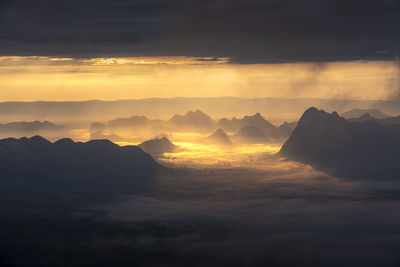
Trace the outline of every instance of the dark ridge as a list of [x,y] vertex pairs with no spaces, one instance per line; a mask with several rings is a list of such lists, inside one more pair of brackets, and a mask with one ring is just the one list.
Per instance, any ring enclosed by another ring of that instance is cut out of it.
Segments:
[[398,156],[400,152],[400,126],[396,125],[386,125],[371,121],[350,122],[339,116],[336,112],[330,113],[314,108],[309,108],[302,116],[297,126],[290,137],[281,149],[280,154],[288,158],[313,165],[335,175],[348,178],[363,179],[385,180],[390,179],[399,179],[398,172],[400,165],[398,160]]
[[75,142],[70,139],[61,139],[53,144],[39,135],[34,137],[17,139],[11,138],[0,140],[0,164],[1,174],[3,183],[18,184],[18,190],[25,190],[29,192],[37,192],[41,191],[56,194],[61,191],[70,194],[74,193],[107,195],[117,191],[127,193],[154,188],[156,175],[161,166],[140,148],[135,146],[121,147],[107,140],[93,140],[85,143]]

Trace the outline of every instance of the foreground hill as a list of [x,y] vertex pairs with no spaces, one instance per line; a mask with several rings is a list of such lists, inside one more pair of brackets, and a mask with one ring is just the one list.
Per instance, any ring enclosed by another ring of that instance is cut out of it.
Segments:
[[57,194],[61,192],[68,194],[77,193],[95,195],[109,194],[115,191],[129,192],[149,189],[154,185],[156,172],[161,166],[154,161],[152,157],[145,153],[141,148],[134,146],[121,147],[107,140],[95,140],[85,143],[75,142],[70,139],[62,139],[53,143],[39,136],[17,139],[11,138],[0,140],[0,166],[2,181],[0,188],[5,185],[9,186],[10,190],[23,190],[27,192],[37,192]]
[[359,122],[350,122],[340,116],[335,112],[329,113],[313,108],[309,108],[302,116],[296,128],[291,136],[281,149],[280,154],[294,160],[312,164],[336,175],[350,178],[383,180],[386,179],[395,179],[399,178],[400,164],[398,160],[398,156],[400,152],[400,127],[396,125],[385,125],[371,121]]

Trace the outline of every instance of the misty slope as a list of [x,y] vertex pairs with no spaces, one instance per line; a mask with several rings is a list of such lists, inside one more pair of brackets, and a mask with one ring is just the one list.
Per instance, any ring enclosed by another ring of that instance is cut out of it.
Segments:
[[383,180],[388,179],[396,179],[400,178],[400,164],[398,158],[400,151],[400,127],[395,125],[384,125],[372,121],[360,122],[350,122],[339,116],[336,112],[329,113],[313,108],[309,108],[302,116],[296,128],[291,136],[281,149],[280,154],[294,160],[306,163],[310,163],[327,171],[336,175],[350,178]]
[[2,181],[0,189],[21,190],[36,192],[50,192],[54,194],[61,192],[67,193],[100,194],[109,194],[115,191],[132,191],[152,188],[155,181],[155,175],[160,166],[151,157],[138,147],[134,146],[121,147],[107,140],[98,140],[85,143],[76,143],[70,139],[62,139],[53,143],[39,136],[17,139],[11,138],[0,140],[0,166]]
[[385,118],[390,116],[386,114],[377,109],[352,109],[341,114],[341,116],[345,118],[345,119],[356,118],[362,117],[363,115],[368,114],[373,117],[379,119]]
[[400,116],[394,117],[387,117],[379,119],[370,115],[371,114],[367,113],[362,116],[361,117],[348,119],[348,121],[353,122],[362,122],[371,121],[384,125],[400,125]]
[[208,115],[203,112],[199,110],[194,111],[196,112],[191,111],[187,112],[184,116],[179,115],[175,115],[171,118],[169,119],[167,123],[171,126],[175,128],[180,131],[181,130],[192,131],[207,132],[212,131],[215,127],[215,122]]
[[217,129],[214,133],[207,137],[207,141],[214,144],[224,145],[228,145],[232,144],[232,142],[228,135],[221,129]]
[[59,126],[47,121],[42,122],[38,121],[35,121],[31,122],[12,122],[5,124],[0,124],[0,132],[4,132],[9,133],[9,132],[20,133],[34,133],[48,131],[55,131],[60,130],[64,127],[60,126]]
[[289,123],[285,121],[285,122],[281,124],[278,128],[278,134],[283,138],[287,138],[291,135],[293,131],[296,127],[297,126],[297,122],[293,122]]
[[267,143],[271,141],[266,134],[265,135],[262,131],[255,127],[251,126],[246,126],[244,127],[238,131],[238,133],[233,136],[232,137],[235,142],[244,143],[250,143],[248,144],[255,143]]
[[153,156],[159,156],[163,154],[164,153],[169,153],[174,152],[177,148],[177,146],[172,143],[168,138],[164,137],[163,137],[159,139],[157,138],[146,141],[138,145],[141,148],[147,153]]

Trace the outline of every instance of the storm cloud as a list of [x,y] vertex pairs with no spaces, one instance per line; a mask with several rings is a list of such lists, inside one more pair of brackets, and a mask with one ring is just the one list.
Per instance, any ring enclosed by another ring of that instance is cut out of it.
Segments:
[[217,1],[147,0],[128,1],[124,0],[107,1],[47,0],[36,2],[26,0],[6,1],[0,3],[0,55],[36,55],[82,57],[117,56],[175,56],[232,57],[235,63],[258,63],[302,61],[357,60],[393,59],[399,54],[400,34],[400,2],[393,0],[378,1],[368,0],[338,0],[312,0],[298,1],[292,0],[246,1],[242,0],[236,1],[221,0]]

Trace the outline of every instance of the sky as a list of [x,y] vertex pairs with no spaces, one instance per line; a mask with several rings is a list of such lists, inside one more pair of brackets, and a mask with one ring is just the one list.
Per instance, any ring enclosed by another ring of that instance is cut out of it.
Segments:
[[389,99],[398,95],[399,87],[398,59],[400,55],[400,2],[396,0],[270,0],[266,1],[254,0],[135,0],[96,0],[44,0],[39,2],[26,0],[5,0],[0,2],[0,101],[112,99],[158,97],[196,96],[277,97],[309,97],[375,99]]

